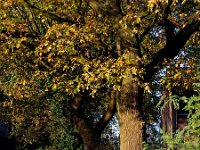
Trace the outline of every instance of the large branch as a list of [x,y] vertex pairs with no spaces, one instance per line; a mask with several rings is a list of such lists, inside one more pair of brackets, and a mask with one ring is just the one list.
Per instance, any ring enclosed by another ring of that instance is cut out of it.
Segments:
[[100,136],[109,122],[113,117],[116,111],[116,94],[114,91],[111,95],[111,100],[109,101],[107,109],[103,116],[99,121],[95,127],[95,130],[99,137],[100,137]]
[[163,17],[165,30],[166,36],[166,41],[167,45],[169,42],[169,45],[171,40],[172,42],[175,35],[174,31],[175,29],[175,25],[168,19],[169,15],[170,17],[171,11],[170,7],[172,3],[172,0],[167,1],[169,2],[168,5],[167,4],[164,8],[164,13]]
[[178,54],[181,49],[182,48],[183,48],[187,41],[191,36],[195,32],[200,30],[199,25],[200,27],[200,22],[199,20],[191,23],[188,23],[178,34],[171,37],[172,38],[168,37],[169,38],[167,43],[164,48],[160,49],[151,62],[145,66],[145,69],[146,73],[144,77],[144,80],[148,82],[157,71],[163,68],[163,63],[165,59],[172,59]]

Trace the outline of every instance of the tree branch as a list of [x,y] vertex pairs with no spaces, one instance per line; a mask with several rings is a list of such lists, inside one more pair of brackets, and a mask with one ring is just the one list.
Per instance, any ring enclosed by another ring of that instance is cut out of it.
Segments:
[[121,6],[122,1],[120,0],[116,0],[116,5],[118,8],[120,14],[124,16]]
[[2,30],[1,32],[0,30],[0,34],[3,34],[8,37],[19,38],[21,37],[34,38],[38,37],[38,35],[34,34],[35,33],[31,34],[29,33],[24,31],[20,32],[21,31],[12,31]]
[[111,99],[108,104],[107,110],[106,111],[102,117],[97,124],[95,128],[95,130],[97,133],[99,137],[100,137],[100,136],[109,122],[113,117],[116,111],[116,92],[113,92],[111,95]]
[[152,28],[155,24],[156,23],[158,18],[158,14],[155,14],[154,18],[152,22],[145,30],[141,35],[138,35],[138,42],[141,43],[145,35],[147,35]]
[[36,34],[38,34],[34,31],[31,20],[27,19],[28,18],[28,14],[25,10],[24,8],[19,7],[15,7],[19,15],[22,19],[28,23],[28,26],[27,26],[29,29],[31,31]]
[[144,79],[147,83],[149,81],[156,72],[162,68],[163,68],[163,65],[164,59],[173,59],[179,52],[181,48],[185,45],[187,41],[193,33],[200,30],[200,21],[198,20],[191,23],[189,23],[176,35],[174,35],[170,40],[170,36],[168,41],[164,48],[160,49],[151,62],[145,66],[145,69],[146,73],[144,77]]
[[49,12],[45,10],[41,10],[43,9],[37,7],[26,0],[23,1],[29,6],[29,7],[37,10],[41,12],[45,15],[52,18],[52,19],[57,21],[61,23],[66,22],[70,24],[74,24],[79,25],[79,23],[75,21],[70,18],[66,18],[68,17],[64,18],[59,16],[53,13]]
[[165,6],[164,11],[164,17],[163,15],[165,29],[166,39],[167,44],[170,44],[171,40],[172,42],[175,35],[174,30],[175,30],[175,26],[168,18],[171,13],[170,7],[172,3],[172,0],[169,0],[169,2],[167,6]]

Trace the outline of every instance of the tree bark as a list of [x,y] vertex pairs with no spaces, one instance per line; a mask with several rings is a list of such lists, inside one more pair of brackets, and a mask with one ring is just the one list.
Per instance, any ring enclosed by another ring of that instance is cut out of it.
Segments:
[[83,140],[84,150],[100,150],[100,138],[96,133],[92,126],[90,124],[85,118],[83,114],[83,113],[80,112],[80,107],[83,100],[81,96],[78,96],[72,101],[71,106],[71,119],[76,128],[79,132],[82,139]]
[[112,93],[110,98],[111,98],[108,103],[107,109],[105,110],[104,114],[94,128],[89,121],[85,118],[84,113],[80,110],[82,110],[81,106],[83,101],[86,100],[84,96],[80,94],[81,95],[78,95],[72,100],[71,105],[71,120],[77,130],[78,130],[83,142],[84,148],[84,150],[101,150],[100,143],[100,138],[102,133],[106,127],[109,122],[112,118],[116,111],[116,98],[114,92]]
[[142,97],[142,91],[137,82],[136,82],[132,76],[130,76],[123,80],[121,90],[118,96],[119,97],[117,101],[117,112],[119,120],[120,134],[120,149],[123,150],[142,150],[143,136],[143,130],[144,122],[141,117]]
[[83,141],[84,149],[85,150],[100,150],[100,140],[98,136],[95,132],[92,127],[89,126],[80,114],[82,113],[79,112],[73,112],[73,122],[78,130]]

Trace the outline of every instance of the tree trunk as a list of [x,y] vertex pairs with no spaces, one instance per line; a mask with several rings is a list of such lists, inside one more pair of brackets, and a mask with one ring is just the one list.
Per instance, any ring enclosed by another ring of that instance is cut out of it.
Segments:
[[84,150],[100,150],[100,138],[96,132],[94,130],[90,123],[91,122],[88,122],[84,115],[85,114],[80,111],[80,107],[83,100],[81,96],[78,96],[72,101],[71,106],[71,120],[75,126],[76,129],[78,130],[83,142],[84,148]]
[[[162,112],[162,121],[161,123],[163,132],[166,133],[170,133],[173,138],[173,133],[175,133],[176,129],[176,110],[175,110],[173,105],[172,102],[170,102],[166,104]],[[165,104],[168,100],[169,102],[169,93],[166,91],[165,91],[162,96],[161,99]],[[168,146],[166,140],[163,139],[163,143],[162,144],[163,148],[167,150],[168,149],[170,148]],[[169,149],[171,150],[175,149],[173,148]]]
[[121,90],[118,96],[117,105],[117,111],[119,120],[120,134],[120,149],[123,150],[142,150],[143,136],[143,129],[144,123],[141,117],[141,111],[143,95],[141,88],[138,85],[136,81],[134,81],[133,77],[129,75],[122,83],[122,85]]
[[83,118],[84,118],[81,114],[80,116],[80,112],[73,112],[73,117],[72,119],[74,124],[78,130],[82,139],[84,147],[84,150],[100,150],[100,140],[98,136],[95,132],[92,127],[90,127],[87,123]]

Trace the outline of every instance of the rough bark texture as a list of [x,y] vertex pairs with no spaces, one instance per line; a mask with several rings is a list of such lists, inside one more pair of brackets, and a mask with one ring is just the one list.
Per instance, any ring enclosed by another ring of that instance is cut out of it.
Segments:
[[140,108],[142,100],[139,91],[140,93],[140,89],[137,84],[135,80],[134,82],[132,76],[130,76],[123,80],[121,91],[118,96],[119,97],[117,101],[117,111],[119,120],[120,132],[120,149],[123,150],[142,150],[143,136],[143,129],[144,123],[141,117],[141,113]]

